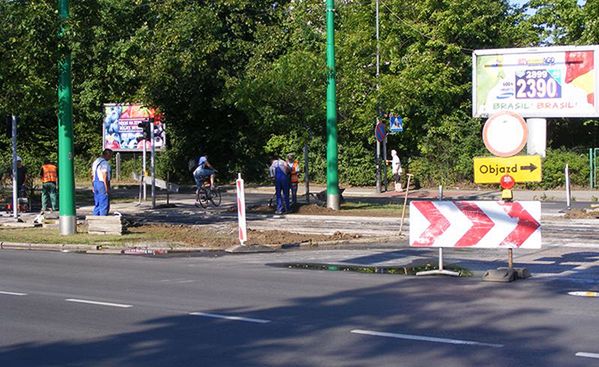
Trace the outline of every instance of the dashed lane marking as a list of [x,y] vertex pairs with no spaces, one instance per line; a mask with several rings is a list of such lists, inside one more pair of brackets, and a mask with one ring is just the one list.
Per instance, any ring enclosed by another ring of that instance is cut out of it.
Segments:
[[351,330],[351,333],[392,338],[402,339],[431,342],[439,343],[452,344],[463,345],[484,346],[489,347],[500,348],[504,346],[501,344],[495,344],[473,341],[454,339],[450,339],[433,337],[414,335],[382,332],[354,329],[356,330]]
[[575,354],[575,356],[580,357],[590,358],[599,359],[599,354],[597,353],[596,353],[579,352]]
[[131,305],[106,302],[88,300],[80,299],[65,299],[65,301],[70,302],[88,304],[96,305],[113,307],[124,308],[129,308],[134,307]]
[[234,316],[221,315],[217,314],[198,312],[193,312],[189,314],[195,316],[200,316],[212,318],[223,319],[237,321],[251,322],[256,323],[260,323],[262,324],[271,322],[271,320],[261,319],[250,318]]
[[568,294],[573,296],[590,297],[599,297],[599,292],[591,291],[571,291],[573,292],[568,292]]
[[4,291],[0,291],[0,294],[8,295],[19,296],[25,296],[28,294],[26,293],[12,292]]

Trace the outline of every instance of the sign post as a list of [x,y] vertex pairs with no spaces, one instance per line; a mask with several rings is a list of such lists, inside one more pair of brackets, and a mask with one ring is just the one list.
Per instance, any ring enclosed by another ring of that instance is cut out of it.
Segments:
[[381,174],[381,144],[385,139],[385,125],[377,119],[377,123],[375,127],[375,137],[377,141],[376,150],[376,189],[377,193],[382,193]]
[[[540,156],[516,156],[524,147],[528,139],[528,127],[520,113],[510,111],[496,112],[486,121],[483,131],[483,140],[486,147],[496,158],[474,158],[475,183],[499,183],[502,189],[501,196],[504,208],[508,208],[507,213],[511,218],[519,218],[515,229],[498,246],[508,248],[508,269],[502,268],[487,271],[482,280],[508,282],[520,278],[525,278],[529,276],[527,269],[521,269],[516,273],[513,268],[513,248],[521,247],[540,227],[540,202],[532,202],[535,206],[529,205],[529,212],[526,211],[521,202],[512,202],[513,198],[512,189],[516,182],[541,182],[541,163]],[[541,247],[540,230],[538,230],[538,241],[530,245]],[[484,212],[480,211],[476,220],[484,222],[480,214],[489,218]],[[481,232],[485,233],[487,228],[483,228]],[[534,215],[538,210],[538,218]],[[511,220],[505,220],[508,224]]]

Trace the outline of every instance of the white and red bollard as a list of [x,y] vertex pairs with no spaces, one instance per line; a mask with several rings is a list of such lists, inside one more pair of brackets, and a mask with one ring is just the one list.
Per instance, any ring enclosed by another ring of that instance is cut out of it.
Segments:
[[239,173],[236,182],[237,203],[238,217],[239,236],[240,244],[244,247],[247,240],[246,213],[245,206],[244,181],[241,176],[241,173]]

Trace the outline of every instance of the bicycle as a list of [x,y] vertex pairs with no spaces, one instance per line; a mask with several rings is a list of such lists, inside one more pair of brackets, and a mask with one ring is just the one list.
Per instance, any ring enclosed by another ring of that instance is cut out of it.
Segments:
[[218,187],[211,188],[209,184],[203,183],[196,191],[195,206],[197,207],[208,208],[209,201],[214,207],[218,207],[221,203],[221,195],[220,191]]

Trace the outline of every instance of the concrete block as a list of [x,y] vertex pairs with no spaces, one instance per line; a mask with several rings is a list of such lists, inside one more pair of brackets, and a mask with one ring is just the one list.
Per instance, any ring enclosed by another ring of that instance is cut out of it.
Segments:
[[124,218],[121,216],[86,216],[86,220],[88,225],[88,233],[93,234],[120,235],[122,235],[126,229]]
[[[513,268],[513,270],[515,273],[516,279],[526,279],[531,277],[531,275],[528,269],[526,268]],[[500,268],[497,269],[499,270],[508,270],[508,268],[502,267]]]

